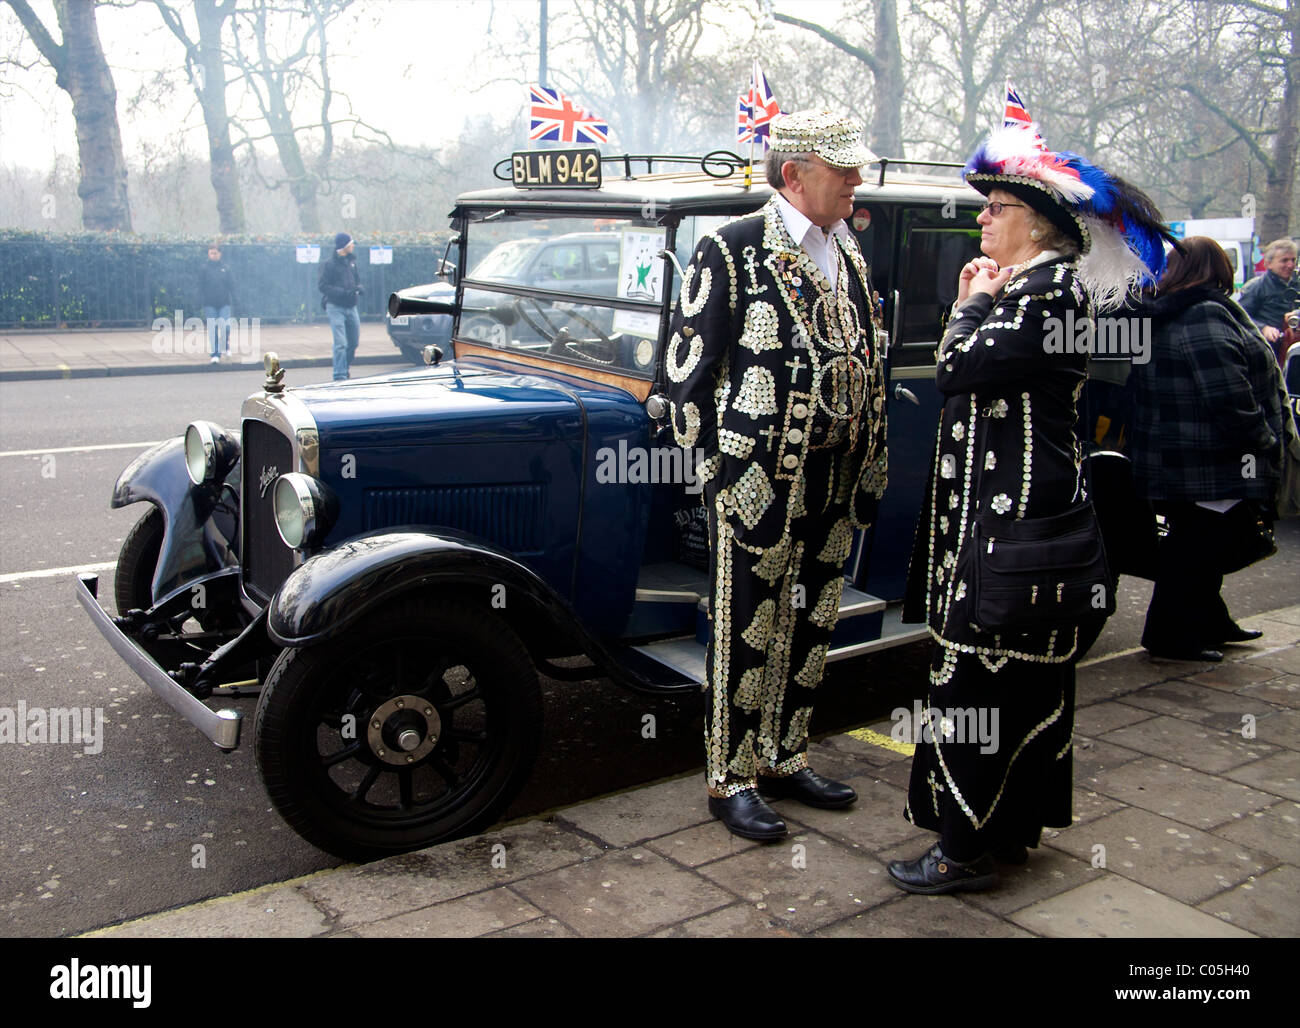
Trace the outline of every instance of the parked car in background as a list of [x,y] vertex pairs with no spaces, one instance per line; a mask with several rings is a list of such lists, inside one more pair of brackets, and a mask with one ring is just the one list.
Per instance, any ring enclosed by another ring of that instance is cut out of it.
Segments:
[[[451,340],[453,317],[448,314],[431,313],[427,314],[402,314],[395,317],[388,313],[385,317],[388,336],[404,358],[413,364],[422,365],[424,347],[432,343],[447,351]],[[452,301],[455,295],[455,265],[444,261],[444,275],[440,281],[408,287],[398,291],[399,296],[410,299]]]

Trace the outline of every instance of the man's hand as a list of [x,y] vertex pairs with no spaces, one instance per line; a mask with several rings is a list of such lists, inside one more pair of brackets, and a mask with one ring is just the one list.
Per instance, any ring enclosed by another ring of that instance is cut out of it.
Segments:
[[[990,257],[977,257],[963,267],[959,277],[957,300],[958,304],[964,303],[969,297],[972,291],[982,292],[991,291],[983,288],[975,289],[973,284],[979,274],[983,272],[993,275],[998,274],[998,265]],[[1004,285],[1009,274],[1001,280]]]
[[1280,338],[1282,334],[1278,329],[1271,326],[1263,326],[1262,333],[1266,341],[1271,344],[1276,342]]

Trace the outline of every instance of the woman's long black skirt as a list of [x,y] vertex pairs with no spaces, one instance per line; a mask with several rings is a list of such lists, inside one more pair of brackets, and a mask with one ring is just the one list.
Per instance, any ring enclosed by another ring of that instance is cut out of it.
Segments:
[[919,729],[914,724],[916,746],[905,816],[916,825],[939,832],[945,853],[957,860],[974,860],[984,853],[1016,845],[1037,846],[1043,827],[1068,827],[1072,820],[1072,748],[1075,688],[1074,665],[1007,660],[1003,664],[936,646],[931,668],[929,693]]

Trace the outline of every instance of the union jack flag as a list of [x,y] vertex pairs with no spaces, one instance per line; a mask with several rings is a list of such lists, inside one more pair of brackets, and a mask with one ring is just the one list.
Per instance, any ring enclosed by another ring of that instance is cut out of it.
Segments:
[[755,60],[748,92],[737,95],[737,143],[748,143],[754,141],[759,144],[760,152],[765,152],[770,145],[770,124],[773,118],[782,113],[757,60]]
[[1003,127],[1017,127],[1034,128],[1034,144],[1038,149],[1046,151],[1046,146],[1037,131],[1035,123],[1028,113],[1018,93],[1009,81],[1006,81],[1006,99],[1004,112]]
[[533,83],[529,87],[530,117],[530,140],[546,140],[562,142],[580,142],[603,143],[608,141],[609,125],[591,112],[576,106],[572,100],[557,90]]

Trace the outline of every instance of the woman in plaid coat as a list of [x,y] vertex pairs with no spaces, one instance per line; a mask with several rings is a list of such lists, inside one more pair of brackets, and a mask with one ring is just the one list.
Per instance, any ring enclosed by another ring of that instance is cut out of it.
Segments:
[[1228,258],[1215,241],[1195,236],[1183,242],[1184,253],[1173,253],[1154,297],[1143,304],[1137,315],[1152,318],[1152,360],[1134,368],[1136,392],[1132,454],[1136,487],[1166,519],[1170,531],[1161,548],[1154,590],[1141,643],[1156,657],[1222,661],[1221,645],[1258,638],[1260,632],[1241,629],[1232,618],[1220,595],[1224,566],[1218,556],[1236,548],[1224,533],[1253,531],[1257,517],[1271,520],[1271,508],[1280,484],[1284,417],[1289,415],[1278,366],[1270,348],[1246,312],[1231,299],[1232,273]]

